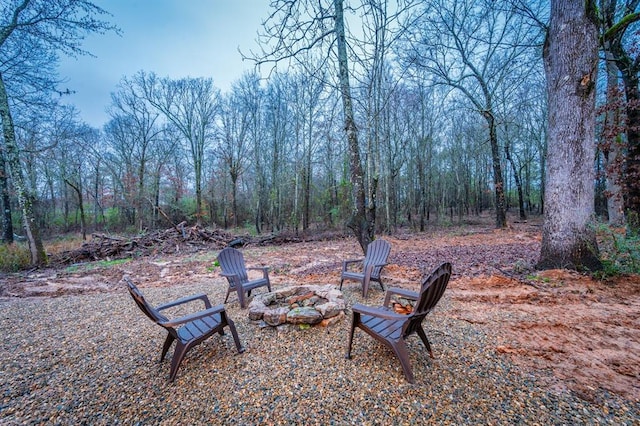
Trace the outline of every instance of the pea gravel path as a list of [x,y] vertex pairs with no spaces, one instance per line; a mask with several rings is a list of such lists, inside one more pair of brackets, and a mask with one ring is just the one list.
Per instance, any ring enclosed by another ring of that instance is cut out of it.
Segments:
[[[0,354],[0,424],[92,425],[257,424],[379,425],[408,424],[540,424],[591,424],[640,425],[640,406],[608,393],[589,403],[568,392],[553,392],[542,387],[542,381],[524,372],[496,353],[490,338],[472,324],[437,314],[453,306],[447,295],[425,323],[437,360],[430,360],[417,336],[410,339],[410,355],[417,382],[414,386],[405,382],[399,363],[388,350],[357,329],[352,361],[344,358],[350,316],[331,327],[302,330],[289,326],[279,329],[262,329],[250,322],[235,300],[227,304],[227,311],[235,322],[246,353],[237,356],[230,335],[212,337],[186,355],[174,384],[168,384],[169,361],[157,362],[165,331],[144,318],[122,286],[121,292],[42,299],[21,299],[0,303]],[[168,288],[140,287],[154,304],[197,292],[206,292],[214,304],[223,301],[225,283],[218,279]],[[354,286],[344,290],[347,305],[362,301]],[[379,304],[383,294],[377,290],[365,303]]]

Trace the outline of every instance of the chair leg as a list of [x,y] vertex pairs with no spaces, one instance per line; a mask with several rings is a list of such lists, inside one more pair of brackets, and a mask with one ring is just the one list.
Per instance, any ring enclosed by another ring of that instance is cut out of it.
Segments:
[[237,333],[234,322],[230,319],[224,315],[225,318],[222,320],[226,321],[227,325],[228,325],[232,335],[238,353],[243,353],[245,350],[241,345],[238,334]]
[[400,361],[405,377],[408,382],[413,384],[415,382],[411,367],[410,362],[408,351],[404,340],[401,340],[397,342],[392,342],[391,345],[397,357]]
[[242,287],[243,286],[236,286],[236,288],[240,305],[240,306],[243,310],[245,307],[245,300],[244,291]]
[[171,364],[169,382],[173,382],[177,374],[177,372],[181,362],[189,348],[189,346],[185,345],[178,341],[175,348],[174,353]]
[[348,342],[347,349],[345,357],[347,359],[351,359],[351,355],[352,343],[357,322],[361,321],[360,320],[360,314],[354,312],[353,314],[352,323],[350,329],[349,339]]
[[421,339],[428,351],[431,358],[434,359],[434,357],[430,344],[426,335],[426,334],[421,326],[420,325],[417,329],[417,333]]
[[363,281],[363,298],[367,298],[367,294],[368,295],[370,281],[369,280],[365,278]]
[[161,354],[160,361],[161,362],[163,361],[168,351],[172,344],[175,339],[169,332],[165,340]]
[[340,282],[340,284],[339,289],[342,290],[343,282],[344,282],[344,278],[342,278]]
[[227,290],[227,293],[225,298],[224,303],[227,303],[228,298],[232,290],[233,289],[229,286]]

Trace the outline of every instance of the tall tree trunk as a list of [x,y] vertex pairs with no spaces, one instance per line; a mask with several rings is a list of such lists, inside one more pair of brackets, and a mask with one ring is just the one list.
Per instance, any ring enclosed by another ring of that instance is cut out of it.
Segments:
[[8,173],[6,167],[6,158],[4,154],[4,150],[0,145],[0,192],[1,196],[0,198],[3,211],[2,216],[2,227],[3,235],[2,240],[7,244],[12,244],[14,241],[14,233],[12,219],[12,213],[10,201],[9,184]]
[[334,0],[335,22],[335,28],[337,41],[339,73],[339,83],[344,112],[344,123],[349,149],[349,163],[354,209],[349,221],[348,226],[354,233],[364,253],[368,245],[374,239],[375,225],[375,205],[374,200],[370,200],[368,209],[366,202],[363,171],[360,156],[360,151],[351,95],[349,78],[343,9],[343,0]]
[[64,182],[72,188],[76,193],[78,200],[78,205],[80,213],[80,217],[81,231],[83,241],[86,241],[86,221],[84,209],[84,203],[82,193],[82,188],[78,185],[74,184],[67,179],[64,179]]
[[233,221],[233,225],[236,229],[239,225],[238,217],[239,216],[237,198],[237,188],[238,174],[235,169],[231,171],[231,185],[232,207]]
[[201,156],[200,159],[194,158],[195,185],[196,201],[196,223],[198,226],[202,224],[202,169],[202,165]]
[[[626,133],[626,145],[627,145],[622,186],[624,193],[625,220],[630,229],[637,233],[640,229],[640,90],[639,85],[640,63],[637,57],[637,40],[631,38],[631,43],[626,43],[624,35],[628,31],[635,31],[633,24],[640,20],[640,14],[636,12],[638,1],[634,0],[618,3],[614,1],[600,1],[600,10],[603,24],[602,33],[603,47],[607,61],[607,71],[610,71],[609,62],[614,60],[617,69],[621,75],[626,97],[626,116],[627,120]],[[622,15],[617,17],[621,11]]]
[[144,198],[146,171],[146,156],[145,149],[143,149],[142,152],[140,163],[138,171],[138,179],[137,198],[136,202],[138,213],[138,232],[142,232],[144,229],[144,222],[147,218],[143,212],[145,203],[144,202]]
[[628,122],[627,131],[627,154],[625,172],[626,194],[625,207],[627,224],[636,232],[640,232],[640,94],[638,88],[639,79],[637,73],[629,71],[621,73],[624,82],[626,97],[626,113]]
[[510,152],[509,143],[505,143],[505,156],[507,160],[511,166],[518,194],[519,216],[520,220],[526,220],[526,215],[524,203],[524,196],[522,184],[520,174],[512,157]]
[[608,218],[609,224],[616,226],[623,225],[625,221],[624,212],[624,204],[623,191],[621,185],[622,160],[623,156],[622,149],[623,149],[622,136],[618,131],[622,126],[620,122],[620,115],[614,106],[619,101],[618,78],[618,69],[611,53],[607,46],[606,42],[604,50],[606,60],[607,102],[608,107],[606,112],[604,128],[603,131],[606,135],[602,138],[605,143],[603,150],[605,161],[606,191]]
[[547,77],[548,113],[548,139],[545,211],[539,268],[569,268],[581,270],[595,270],[601,268],[594,229],[590,226],[594,213],[595,106],[595,87],[598,59],[598,34],[595,18],[594,4],[590,1],[576,0],[551,0],[551,18],[543,53],[545,72]]
[[493,177],[494,185],[496,216],[496,228],[507,228],[506,209],[506,202],[504,188],[504,180],[501,168],[501,159],[499,149],[498,139],[495,120],[492,109],[490,99],[488,95],[488,90],[485,89],[485,97],[487,100],[487,111],[483,112],[483,115],[487,121],[489,129],[489,136],[492,155]]
[[32,265],[43,265],[47,263],[47,258],[37,225],[34,211],[33,198],[29,193],[26,187],[22,170],[15,132],[9,106],[8,96],[4,82],[4,77],[0,72],[0,117],[2,121],[2,126],[5,145],[5,150],[12,177],[23,219],[23,223],[30,249]]

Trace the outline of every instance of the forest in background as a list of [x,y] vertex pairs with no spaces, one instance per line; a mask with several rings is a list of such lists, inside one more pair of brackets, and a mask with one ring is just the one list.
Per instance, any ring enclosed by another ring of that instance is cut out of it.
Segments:
[[[245,228],[257,233],[343,227],[352,219],[354,200],[352,165],[344,124],[341,85],[334,68],[340,59],[333,39],[313,38],[285,44],[282,12],[295,19],[295,29],[307,34],[322,27],[324,19],[335,19],[330,10],[316,10],[309,2],[294,2],[299,8],[285,11],[286,2],[274,1],[274,13],[259,31],[266,50],[243,53],[269,75],[266,79],[257,71],[240,76],[229,91],[222,94],[211,77],[171,79],[145,70],[123,78],[113,90],[108,122],[99,130],[83,123],[81,112],[61,103],[56,73],[57,51],[51,47],[18,57],[30,43],[39,43],[28,36],[3,39],[1,72],[14,127],[18,157],[13,157],[11,146],[0,151],[4,240],[23,229],[22,195],[33,209],[33,224],[43,236],[72,232],[140,232],[165,228],[184,221],[206,226]],[[521,219],[544,212],[548,111],[543,49],[549,18],[549,3],[534,1],[369,1],[345,5],[346,39],[355,125],[358,135],[366,207],[375,216],[375,233],[391,232],[402,225],[421,231],[430,223],[444,224],[489,210],[496,212],[498,227],[506,225],[506,210],[516,210]],[[596,214],[619,225],[622,211],[635,212],[634,173],[628,172],[638,131],[637,1],[600,0],[597,7],[600,36],[600,73],[595,85],[600,112],[596,131],[597,156],[593,159]],[[73,30],[80,41],[84,32],[116,30],[115,23],[88,21]],[[57,41],[62,53],[78,53],[81,46]],[[10,2],[3,7],[3,20],[11,19],[11,7],[29,2]],[[22,191],[16,189],[16,170],[21,170]]]

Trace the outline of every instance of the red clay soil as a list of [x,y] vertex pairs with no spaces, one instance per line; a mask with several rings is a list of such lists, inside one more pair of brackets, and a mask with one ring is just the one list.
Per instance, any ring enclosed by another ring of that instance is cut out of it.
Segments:
[[[640,401],[640,276],[623,276],[604,282],[571,271],[559,270],[537,272],[532,269],[540,250],[540,223],[514,223],[509,230],[493,230],[489,224],[481,223],[419,234],[403,233],[383,237],[392,243],[391,261],[383,275],[388,285],[415,288],[421,276],[443,261],[452,261],[454,274],[447,293],[451,303],[438,313],[475,324],[486,332],[495,351],[525,368],[550,372],[548,386],[559,390],[570,389],[586,399],[594,399],[596,389],[602,388],[636,402]],[[119,266],[97,267],[87,264],[74,270],[58,268],[0,277],[0,300],[8,303],[21,297],[54,297],[69,294],[84,294],[121,289],[122,273],[133,274],[147,285],[169,286],[184,282],[186,277],[195,280],[218,275],[211,267],[216,250],[140,258]],[[362,257],[352,237],[322,241],[299,242],[273,246],[245,248],[246,263],[269,265],[274,285],[290,283],[337,283],[342,259]]]

